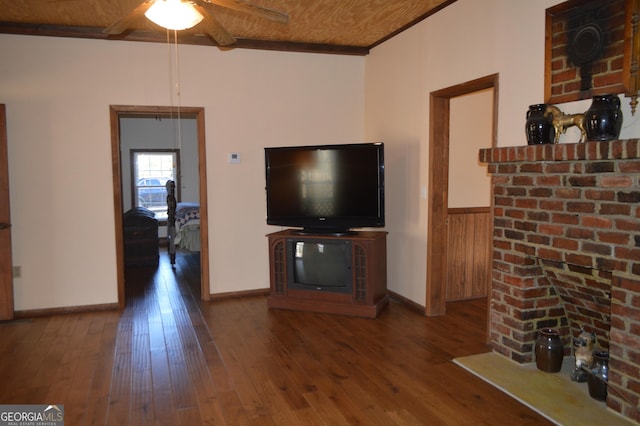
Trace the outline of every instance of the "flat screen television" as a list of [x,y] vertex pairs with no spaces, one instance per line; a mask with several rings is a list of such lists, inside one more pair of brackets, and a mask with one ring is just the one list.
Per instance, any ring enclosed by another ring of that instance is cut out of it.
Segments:
[[275,147],[265,148],[267,224],[302,228],[301,233],[327,233],[340,234],[349,232],[352,228],[381,227],[385,226],[384,153],[384,144],[380,142],[330,145],[283,147]]

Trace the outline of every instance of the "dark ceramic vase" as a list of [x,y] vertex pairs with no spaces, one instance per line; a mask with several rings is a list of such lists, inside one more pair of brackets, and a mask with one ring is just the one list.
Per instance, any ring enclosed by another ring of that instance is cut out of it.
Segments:
[[555,136],[555,132],[552,121],[552,115],[544,116],[548,104],[536,104],[530,106],[526,114],[526,121],[525,128],[528,145],[545,144],[550,144],[554,143]]
[[618,139],[621,130],[623,119],[622,113],[620,107],[620,98],[616,95],[598,95],[593,97],[592,103],[589,109],[585,112],[584,117],[585,128],[588,141],[605,141]]
[[608,367],[609,356],[608,352],[600,351],[596,351],[593,355],[594,360],[593,363],[588,380],[588,388],[590,396],[595,399],[601,401],[606,401],[607,397]]
[[559,334],[557,330],[548,328],[544,329],[538,330],[538,335],[535,344],[535,351],[536,365],[539,370],[546,372],[555,373],[561,371],[564,354],[564,348]]

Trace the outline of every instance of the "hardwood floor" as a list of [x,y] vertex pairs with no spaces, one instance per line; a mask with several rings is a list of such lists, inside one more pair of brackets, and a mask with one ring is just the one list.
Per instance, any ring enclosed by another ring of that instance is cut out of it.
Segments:
[[204,303],[192,294],[199,289],[196,259],[178,255],[179,268],[173,272],[164,253],[158,270],[132,269],[127,271],[127,307],[121,312],[78,313],[0,323],[0,404],[64,404],[67,425],[138,425],[149,424],[186,425],[212,424],[218,425],[368,425],[413,424],[446,425],[546,424],[550,422],[451,362],[454,357],[489,351],[483,343],[486,311],[485,299],[448,303],[446,317],[425,317],[394,302],[375,320],[299,312],[267,310],[266,295]]

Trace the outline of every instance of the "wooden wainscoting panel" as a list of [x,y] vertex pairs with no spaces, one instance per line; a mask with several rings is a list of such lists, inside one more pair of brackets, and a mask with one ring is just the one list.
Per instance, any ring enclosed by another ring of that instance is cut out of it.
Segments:
[[472,208],[458,208],[448,209],[448,225],[447,274],[446,301],[467,299],[487,296],[489,287],[489,270],[491,266],[490,250],[491,246],[491,215],[489,207],[476,207]]

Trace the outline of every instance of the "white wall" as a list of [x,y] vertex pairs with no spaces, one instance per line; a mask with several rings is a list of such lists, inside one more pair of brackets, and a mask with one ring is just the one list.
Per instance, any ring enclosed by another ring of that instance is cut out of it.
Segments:
[[[263,147],[270,146],[380,140],[385,142],[389,288],[421,305],[425,303],[427,199],[421,196],[427,185],[429,92],[499,72],[498,145],[525,145],[524,122],[527,105],[543,102],[544,76],[544,10],[561,0],[460,0],[374,49],[367,57],[238,50],[223,52],[211,47],[181,46],[181,105],[205,107],[210,239],[211,290],[212,294],[268,287],[268,255],[265,234],[278,230],[265,224]],[[14,264],[22,266],[23,277],[14,280],[16,310],[109,303],[117,301],[112,180],[108,105],[170,105],[167,48],[161,44],[0,35],[0,102],[7,105],[9,163]],[[632,118],[625,98],[623,105],[624,122],[621,138],[639,137],[639,112]],[[589,100],[561,106],[565,112],[584,112]],[[242,163],[233,166],[226,161],[229,152],[241,153]]]
[[[544,65],[545,9],[561,2],[557,0],[459,0],[433,16],[375,48],[366,58],[366,89],[365,138],[385,141],[389,283],[390,289],[424,306],[426,295],[426,269],[428,201],[420,196],[428,185],[429,93],[499,72],[498,146],[513,146],[527,144],[524,132],[525,115],[529,105],[544,102]],[[640,136],[639,111],[634,118],[630,114],[628,99],[623,98],[624,123],[620,138]],[[586,100],[560,106],[567,113],[584,112],[591,102]],[[560,142],[576,142],[571,129]]]
[[[117,301],[114,218],[109,117],[109,105],[171,105],[167,47],[162,44],[7,35],[0,35],[0,103],[6,103],[14,265],[22,265],[22,276],[14,281],[15,310],[113,303]],[[364,57],[240,50],[220,51],[213,47],[181,46],[180,50],[181,106],[204,106],[207,152],[211,286],[212,293],[268,288],[268,256],[266,234],[279,229],[265,225],[263,146],[362,141],[364,125]],[[239,152],[243,162],[231,166],[227,161],[228,152]]]
[[480,163],[478,153],[481,148],[491,148],[493,140],[493,112],[494,90],[491,88],[450,99],[450,108],[449,160],[448,187],[448,208],[483,207],[491,207],[491,180],[488,170],[487,164]]

